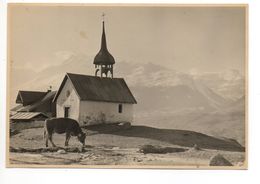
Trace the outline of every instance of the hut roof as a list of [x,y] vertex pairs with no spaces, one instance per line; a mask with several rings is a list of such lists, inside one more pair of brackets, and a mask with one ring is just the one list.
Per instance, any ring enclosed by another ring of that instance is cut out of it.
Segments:
[[51,91],[46,93],[45,91],[45,96],[41,99],[29,105],[23,106],[23,107],[18,109],[17,111],[24,112],[28,112],[32,111],[38,107],[42,104],[48,101],[50,101],[50,103],[53,99],[56,93],[56,91]]
[[16,99],[16,103],[23,104],[23,106],[25,106],[33,103],[41,99],[45,96],[47,92],[33,91],[19,91]]
[[19,112],[17,113],[11,117],[11,120],[29,120],[38,116],[40,116],[48,118],[48,116],[40,112]]

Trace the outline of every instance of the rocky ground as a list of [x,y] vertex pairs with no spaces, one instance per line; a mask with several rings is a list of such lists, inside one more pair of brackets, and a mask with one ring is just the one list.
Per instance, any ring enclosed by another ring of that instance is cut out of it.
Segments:
[[[233,140],[223,139],[218,139],[207,135],[189,131],[159,129],[141,126],[135,126],[125,129],[121,129],[116,126],[105,127],[101,128],[99,126],[83,130],[87,133],[86,146],[82,151],[80,144],[75,137],[71,138],[69,147],[64,147],[65,136],[55,134],[53,138],[55,143],[60,148],[50,149],[44,148],[43,133],[43,128],[35,128],[22,130],[11,136],[10,141],[10,147],[9,162],[10,166],[23,166],[21,165],[31,166],[62,165],[89,166],[99,166],[103,165],[108,166],[139,167],[137,166],[148,167],[150,166],[155,167],[202,167],[209,166],[210,160],[213,156],[220,154],[233,165],[244,168],[245,153],[243,147]],[[150,144],[155,150],[144,152],[143,148]]]

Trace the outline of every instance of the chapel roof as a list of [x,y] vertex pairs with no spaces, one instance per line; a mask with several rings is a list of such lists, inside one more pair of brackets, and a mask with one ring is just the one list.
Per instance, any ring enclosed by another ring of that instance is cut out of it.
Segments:
[[67,80],[70,80],[77,94],[82,101],[100,101],[104,102],[123,103],[135,104],[137,103],[135,99],[123,78],[104,78],[79,74],[67,73],[64,78],[59,89],[56,94],[53,100],[54,101],[56,101],[64,86]]

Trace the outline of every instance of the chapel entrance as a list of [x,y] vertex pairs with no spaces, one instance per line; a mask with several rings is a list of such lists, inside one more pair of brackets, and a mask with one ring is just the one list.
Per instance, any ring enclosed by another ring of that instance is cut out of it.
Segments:
[[69,117],[69,113],[70,107],[65,107],[64,110],[64,117],[67,118]]

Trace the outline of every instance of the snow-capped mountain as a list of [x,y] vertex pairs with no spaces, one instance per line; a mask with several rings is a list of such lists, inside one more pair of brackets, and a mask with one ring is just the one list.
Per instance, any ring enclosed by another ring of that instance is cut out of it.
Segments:
[[[157,65],[149,63],[117,62],[114,69],[115,77],[123,77],[138,100],[137,110],[176,110],[191,109],[210,110],[222,108],[228,104],[232,103],[232,99],[237,99],[234,97],[230,99],[231,92],[235,90],[237,96],[243,96],[243,77],[237,73],[229,76],[224,76],[221,74],[208,74],[210,73],[196,75],[180,72]],[[72,55],[61,64],[48,67],[37,73],[31,73],[33,76],[28,77],[24,80],[21,79],[18,81],[13,77],[11,88],[12,96],[16,96],[18,90],[46,90],[51,85],[55,91],[57,90],[66,72],[79,73],[90,75],[94,75],[94,67],[91,58],[84,55]],[[222,91],[229,91],[230,95],[226,96],[227,97],[217,94]],[[17,69],[14,67],[12,73],[16,73]],[[156,105],[150,106],[151,102]],[[23,73],[19,68],[19,73]],[[22,74],[18,76],[22,79]],[[238,87],[241,91],[236,91]]]
[[200,86],[206,86],[218,94],[225,98],[228,98],[234,100],[238,99],[244,95],[245,89],[245,77],[239,71],[231,69],[232,70],[225,70],[221,72],[216,72],[192,73],[186,73],[180,72],[173,70],[168,69],[159,65],[148,63],[141,65],[134,63],[124,62],[117,66],[117,73],[127,79],[128,83],[132,86],[150,86],[148,87],[157,86],[171,86],[182,85],[182,84],[190,86],[192,88],[196,88],[194,85],[195,83]]
[[240,73],[239,71],[235,70],[231,69],[233,70],[225,70],[221,72],[217,73],[216,72],[208,73],[203,73],[199,75],[194,76],[194,79],[199,81],[203,83],[216,92],[226,98],[230,98],[231,99],[236,100],[240,98],[245,95],[245,76]]
[[[172,102],[171,107],[175,107],[181,109],[185,106],[187,107],[196,107],[200,109],[218,109],[227,106],[240,97],[244,95],[244,77],[239,72],[234,70],[221,72],[222,73],[209,73],[191,74],[180,72],[150,63],[140,65],[133,63],[120,63],[117,68],[119,75],[124,77],[128,83],[136,92],[137,96],[144,96],[139,100],[141,101],[147,98],[147,94],[150,94],[151,99],[155,99],[160,95],[160,99],[167,98],[166,102],[159,101],[158,104],[166,104]],[[142,92],[147,90],[151,91],[143,95]],[[151,95],[157,91],[159,93],[152,97]],[[181,102],[177,102],[178,99]]]

